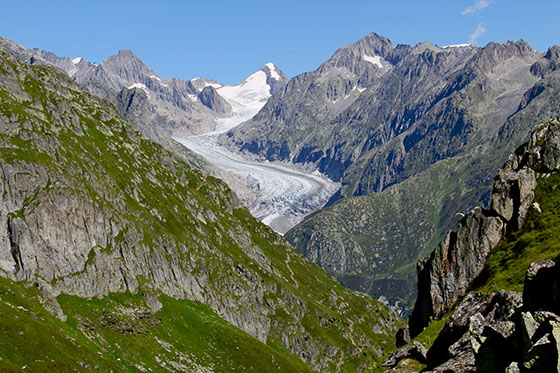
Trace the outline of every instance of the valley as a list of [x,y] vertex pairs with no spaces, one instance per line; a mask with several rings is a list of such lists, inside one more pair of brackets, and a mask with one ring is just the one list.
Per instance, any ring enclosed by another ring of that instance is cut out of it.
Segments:
[[[136,371],[395,372],[426,371],[489,372],[560,371],[560,215],[560,46],[538,51],[525,40],[444,46],[423,40],[415,45],[397,44],[374,32],[338,49],[315,70],[288,77],[273,63],[267,63],[235,85],[200,76],[186,81],[153,70],[131,50],[121,50],[101,62],[88,62],[87,57],[61,57],[50,51],[24,47],[0,35],[0,316],[0,371]],[[282,62],[262,55],[259,63]]]
[[240,155],[219,144],[217,140],[218,135],[234,127],[247,117],[240,116],[231,118],[219,119],[215,131],[206,134],[186,137],[173,137],[177,141],[203,157],[216,168],[230,172],[242,179],[249,187],[254,194],[253,201],[248,207],[252,215],[278,232],[283,234],[303,220],[304,217],[321,208],[338,189],[340,185],[317,172],[311,173],[303,170],[292,164],[284,164],[266,161],[262,162],[245,159]]

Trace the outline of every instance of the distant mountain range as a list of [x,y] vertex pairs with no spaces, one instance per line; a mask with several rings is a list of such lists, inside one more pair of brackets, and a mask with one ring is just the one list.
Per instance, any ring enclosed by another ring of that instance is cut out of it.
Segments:
[[216,81],[203,78],[196,78],[188,81],[172,78],[163,80],[130,50],[122,50],[98,64],[94,64],[82,58],[59,57],[48,51],[34,49],[30,51],[34,56],[38,56],[60,68],[82,87],[92,93],[114,102],[118,92],[136,89],[144,92],[148,99],[151,114],[149,118],[144,118],[144,126],[158,127],[175,133],[194,134],[208,132],[214,129],[216,119],[237,115],[249,118],[257,112],[266,102],[269,97],[285,84],[287,80],[283,73],[272,63],[267,64],[258,71],[250,75],[245,81],[233,86],[224,85]]
[[482,48],[466,45],[442,48],[425,41],[415,46],[399,45],[394,47],[389,40],[376,34],[371,34],[353,44],[341,48],[315,71],[298,75],[292,79],[250,120],[222,136],[222,142],[243,152],[248,152],[269,160],[279,160],[301,164],[312,170],[317,170],[342,183],[340,191],[330,200],[344,199],[309,217],[286,235],[296,248],[351,287],[377,297],[384,296],[410,305],[414,298],[414,261],[428,251],[458,219],[457,214],[475,205],[487,203],[493,175],[512,150],[526,139],[532,127],[553,117],[560,111],[560,48],[552,47],[545,53],[535,51],[524,41],[501,44],[491,43]]

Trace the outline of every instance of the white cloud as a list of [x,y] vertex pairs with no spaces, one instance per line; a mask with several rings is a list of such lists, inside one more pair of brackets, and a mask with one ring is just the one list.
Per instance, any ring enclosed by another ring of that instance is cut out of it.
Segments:
[[463,15],[472,15],[484,9],[494,2],[494,0],[476,0],[474,4],[475,5],[473,5],[462,10],[461,13]]
[[473,32],[469,37],[469,44],[473,44],[472,45],[476,44],[477,39],[486,32],[486,29],[484,25],[482,24],[478,24],[476,28]]

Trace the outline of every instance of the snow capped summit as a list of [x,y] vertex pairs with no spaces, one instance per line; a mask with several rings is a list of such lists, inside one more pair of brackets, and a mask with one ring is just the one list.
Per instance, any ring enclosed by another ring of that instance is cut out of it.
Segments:
[[270,77],[273,79],[277,80],[281,80],[282,78],[279,73],[277,68],[274,64],[269,62],[270,63],[265,64],[263,68],[263,70],[266,66],[270,72]]
[[77,64],[81,62],[82,58],[83,57],[79,57],[72,59],[72,63],[76,65]]
[[273,94],[287,83],[287,79],[281,70],[274,64],[269,62],[260,69],[267,74],[267,83],[271,88],[271,94]]
[[217,87],[218,93],[232,106],[234,114],[249,118],[255,115],[264,105],[272,94],[281,86],[285,84],[287,80],[283,73],[272,63],[267,63],[258,71],[250,75],[245,81],[233,86],[225,86]]
[[233,86],[224,86],[218,89],[218,93],[232,106],[234,113],[242,115],[251,113],[254,115],[263,106],[271,95],[270,91],[270,87],[267,83],[267,75],[264,71],[260,70],[250,75],[244,82],[243,82]]

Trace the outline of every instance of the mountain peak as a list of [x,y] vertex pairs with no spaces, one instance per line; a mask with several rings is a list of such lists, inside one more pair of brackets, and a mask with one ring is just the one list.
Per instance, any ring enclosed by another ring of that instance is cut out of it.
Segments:
[[117,56],[122,57],[132,58],[135,57],[137,58],[135,54],[130,50],[119,50]]
[[270,87],[270,93],[273,94],[283,87],[287,82],[288,80],[282,71],[273,63],[269,62],[263,66],[260,70],[264,72],[267,78],[266,82]]

